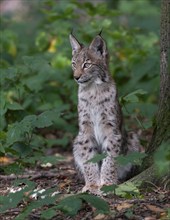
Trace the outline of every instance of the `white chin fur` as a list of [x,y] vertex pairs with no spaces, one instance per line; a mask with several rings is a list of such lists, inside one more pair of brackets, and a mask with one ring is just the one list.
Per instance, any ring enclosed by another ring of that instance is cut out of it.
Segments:
[[98,77],[95,81],[95,83],[99,85],[103,83],[103,81],[99,78]]

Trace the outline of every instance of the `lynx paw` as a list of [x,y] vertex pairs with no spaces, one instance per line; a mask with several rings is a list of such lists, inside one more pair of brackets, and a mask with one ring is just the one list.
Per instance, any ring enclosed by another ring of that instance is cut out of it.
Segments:
[[102,191],[101,191],[99,186],[95,185],[89,185],[91,186],[85,185],[82,190],[83,194],[84,192],[88,192],[95,195],[101,196],[102,195]]

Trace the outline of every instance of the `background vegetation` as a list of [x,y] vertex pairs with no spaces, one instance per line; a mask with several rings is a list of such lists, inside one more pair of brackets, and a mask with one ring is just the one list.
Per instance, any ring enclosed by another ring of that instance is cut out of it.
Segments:
[[[59,149],[56,151],[70,151],[72,148],[71,143],[77,132],[77,86],[72,77],[71,62],[71,49],[68,36],[72,29],[79,40],[87,45],[97,33],[103,30],[102,36],[106,40],[110,55],[110,71],[116,82],[119,92],[120,100],[125,117],[127,129],[142,131],[141,142],[145,147],[151,132],[154,121],[154,115],[157,109],[157,104],[159,88],[159,33],[160,11],[160,1],[156,0],[123,0],[111,1],[113,0],[102,1],[52,0],[43,0],[29,1],[20,1],[20,7],[16,10],[10,11],[6,10],[1,7],[2,12],[1,17],[1,32],[0,37],[1,45],[0,49],[1,55],[0,63],[1,69],[1,96],[0,113],[1,117],[0,130],[0,156],[10,155],[16,161],[9,166],[2,166],[0,172],[4,174],[21,173],[25,167],[32,167],[38,162],[47,162],[56,163],[56,159],[53,155],[46,157],[48,149]],[[77,211],[80,206],[80,199],[88,200],[86,197],[76,197]],[[163,167],[162,162],[166,156],[166,154],[158,161],[162,171]],[[159,151],[154,158],[158,158]]]
[[21,1],[22,5],[19,14],[16,10],[11,13],[3,12],[1,19],[1,113],[1,129],[0,134],[1,140],[0,151],[1,155],[8,154],[15,155],[21,167],[26,163],[32,162],[33,157],[38,159],[43,155],[46,149],[56,146],[65,149],[71,149],[71,142],[77,131],[77,86],[73,79],[70,65],[71,55],[71,49],[69,44],[68,35],[72,29],[80,41],[88,44],[99,31],[103,28],[103,37],[106,39],[110,54],[110,72],[116,81],[125,116],[131,119],[131,126],[127,123],[127,128],[147,129],[151,127],[153,121],[153,117],[157,107],[157,95],[159,88],[159,27],[160,5],[159,1],[152,2],[148,0],[130,1],[123,0],[117,1],[94,1],[94,4],[89,1],[60,1],[44,0],[42,1]]

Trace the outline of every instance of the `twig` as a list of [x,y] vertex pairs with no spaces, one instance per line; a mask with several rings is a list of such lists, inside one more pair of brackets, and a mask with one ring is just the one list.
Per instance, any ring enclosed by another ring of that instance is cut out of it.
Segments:
[[43,172],[38,174],[30,175],[32,174],[18,175],[13,174],[15,175],[0,175],[0,179],[7,180],[23,179],[27,179],[29,178],[31,180],[39,179],[40,178],[51,177],[55,177],[59,175],[57,172],[57,174],[55,173],[49,173],[49,171],[45,173]]
[[17,214],[23,209],[19,208],[14,208],[6,210],[5,210],[3,214],[12,213],[16,213]]

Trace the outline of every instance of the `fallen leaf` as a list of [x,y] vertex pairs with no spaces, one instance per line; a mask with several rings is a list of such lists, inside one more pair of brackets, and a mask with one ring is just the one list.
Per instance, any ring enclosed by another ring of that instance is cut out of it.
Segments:
[[165,210],[159,207],[153,205],[147,204],[146,203],[146,207],[150,210],[154,212],[164,212]]
[[134,205],[126,202],[123,202],[125,203],[120,204],[116,207],[118,211],[121,211],[123,209],[127,209],[133,206]]
[[15,162],[14,159],[13,159],[9,157],[0,157],[0,166],[5,166],[11,164]]
[[156,218],[154,217],[145,217],[144,220],[156,220]]
[[96,220],[103,220],[106,216],[103,214],[99,214],[93,219]]
[[60,189],[61,189],[69,185],[72,181],[67,179],[65,181],[59,184]]

